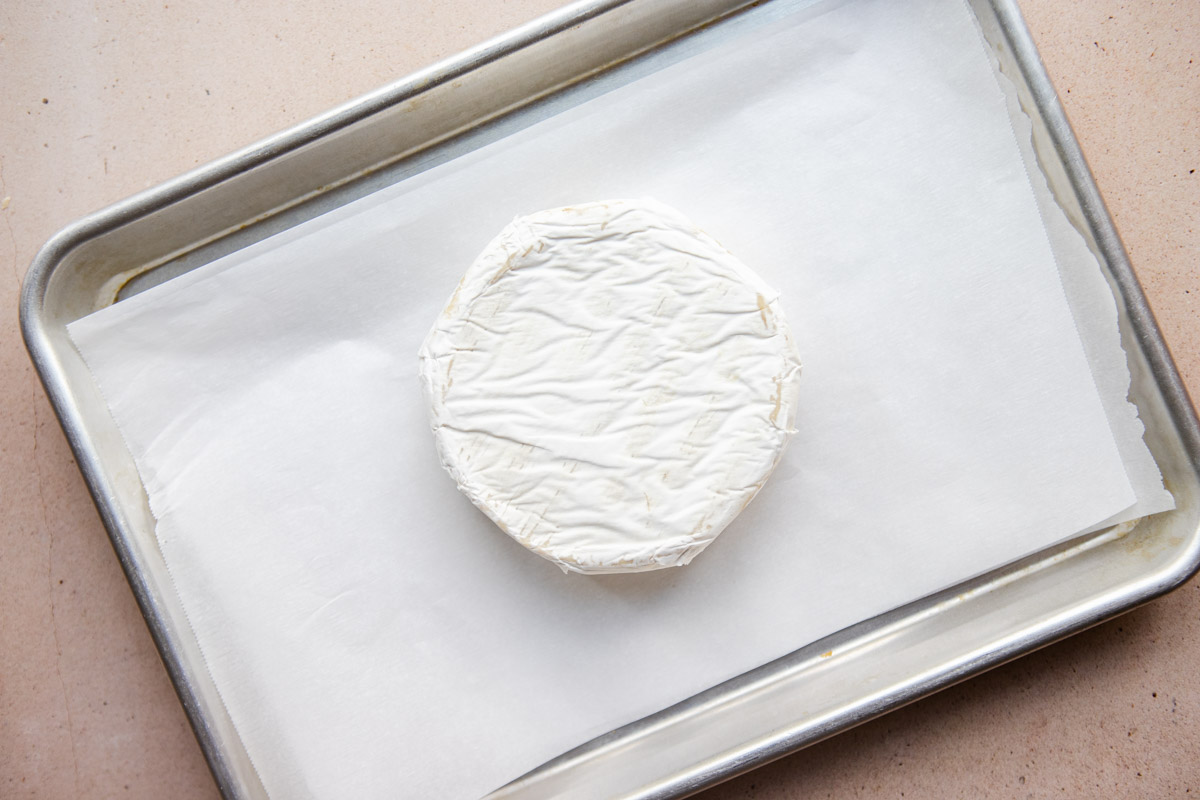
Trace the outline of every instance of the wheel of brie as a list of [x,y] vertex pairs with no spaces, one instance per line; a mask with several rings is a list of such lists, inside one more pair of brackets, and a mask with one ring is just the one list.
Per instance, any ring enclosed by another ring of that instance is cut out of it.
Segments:
[[513,539],[566,570],[584,573],[635,572],[689,564],[749,503],[772,472],[792,431],[801,365],[777,296],[757,275],[678,212],[653,200],[620,200],[544,211],[512,221],[483,251],[469,269],[421,348],[420,370],[440,459],[463,493]]

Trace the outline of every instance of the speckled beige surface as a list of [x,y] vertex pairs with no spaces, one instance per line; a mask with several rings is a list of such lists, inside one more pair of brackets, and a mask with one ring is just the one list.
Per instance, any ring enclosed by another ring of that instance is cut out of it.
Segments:
[[[83,214],[180,173],[551,9],[558,0],[503,0],[381,3],[192,0],[157,2],[97,1],[90,3],[11,2],[0,6],[0,473],[0,798],[215,798],[215,789],[54,418],[20,343],[16,312],[20,279],[37,248],[55,231]],[[1200,792],[1200,583],[1195,582],[1135,612],[707,792],[706,799],[833,797],[1171,797]],[[1200,2],[1022,0],[1024,11],[1192,395],[1200,392],[1200,63]]]

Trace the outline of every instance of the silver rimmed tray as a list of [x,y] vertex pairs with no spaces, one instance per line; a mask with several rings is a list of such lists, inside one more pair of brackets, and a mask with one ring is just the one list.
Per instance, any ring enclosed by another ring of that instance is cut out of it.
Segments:
[[[745,3],[626,1],[576,5],[230,157],[80,221],[48,242],[29,272],[21,311],[26,340],[154,636],[222,790],[229,797],[264,796],[202,661],[166,574],[141,482],[91,378],[66,336],[65,325],[95,309],[454,156],[553,113],[565,87],[586,90],[587,79],[603,70],[632,68],[663,51],[661,45],[737,12]],[[1144,522],[1131,534],[1103,530],[836,634],[663,712],[577,749],[496,794],[505,797],[677,797],[725,778],[1144,602],[1185,580],[1200,563],[1197,511],[1197,422],[1014,4],[998,0],[973,4],[982,28],[1031,116],[1040,160],[1060,203],[1099,256],[1118,300],[1124,342],[1133,374],[1132,395],[1148,428],[1147,440],[1180,507]]]

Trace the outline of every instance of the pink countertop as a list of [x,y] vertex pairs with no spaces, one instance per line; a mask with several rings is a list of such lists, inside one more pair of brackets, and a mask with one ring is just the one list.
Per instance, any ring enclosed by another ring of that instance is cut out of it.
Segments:
[[[560,5],[559,0],[443,0],[423,3],[178,0],[157,3],[96,0],[92,3],[12,2],[0,10],[0,510],[0,798],[215,798],[217,792],[19,337],[16,312],[20,281],[34,253],[58,228],[87,213],[309,117]],[[1194,580],[1175,592],[1127,615],[709,791],[705,798],[894,797],[1171,797],[1200,792],[1200,582]],[[1194,397],[1200,393],[1200,66],[1200,7],[1194,1],[1022,0],[1022,7],[1181,372]]]

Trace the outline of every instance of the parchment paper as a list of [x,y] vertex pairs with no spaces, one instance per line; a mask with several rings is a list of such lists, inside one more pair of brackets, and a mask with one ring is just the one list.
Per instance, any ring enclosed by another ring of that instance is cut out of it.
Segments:
[[[477,797],[563,751],[847,626],[1053,543],[1105,520],[1169,507],[1132,413],[1111,298],[1075,232],[1054,219],[1073,278],[1106,324],[1082,346],[1005,101],[973,20],[960,0],[858,0],[854,2],[767,4],[740,36],[486,147],[83,319],[70,328],[126,437],[147,487],[162,549],[210,669],[264,783],[274,798]],[[438,464],[415,373],[417,346],[473,256],[515,215],[573,202],[649,195],[683,211],[779,289],[805,363],[798,431],[776,473],[755,501],[695,563],[679,570],[624,576],[567,576],[507,538],[459,495]]]

